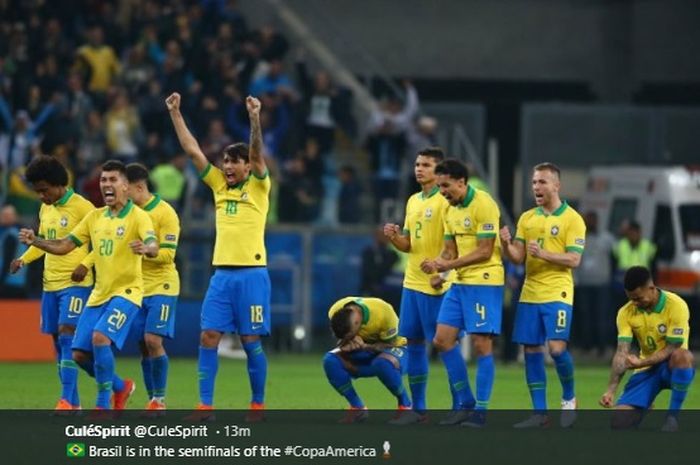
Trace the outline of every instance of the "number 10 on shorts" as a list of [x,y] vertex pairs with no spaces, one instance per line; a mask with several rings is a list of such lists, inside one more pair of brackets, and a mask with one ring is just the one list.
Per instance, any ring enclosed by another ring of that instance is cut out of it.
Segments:
[[251,305],[250,308],[250,319],[251,323],[263,323],[263,307],[260,305]]

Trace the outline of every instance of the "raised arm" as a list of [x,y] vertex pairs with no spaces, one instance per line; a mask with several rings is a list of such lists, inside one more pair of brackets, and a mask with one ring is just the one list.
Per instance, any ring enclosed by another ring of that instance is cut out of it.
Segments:
[[519,240],[513,240],[511,233],[507,225],[500,229],[500,235],[503,255],[510,261],[516,264],[522,264],[525,257],[525,250],[524,243]]
[[249,161],[251,165],[251,172],[259,177],[263,177],[267,173],[267,168],[263,154],[263,147],[262,132],[260,122],[260,118],[261,102],[256,98],[249,95],[246,99],[246,107],[249,115],[250,123]]
[[66,238],[53,240],[41,239],[37,237],[32,229],[28,229],[22,228],[19,233],[19,240],[26,245],[33,246],[46,252],[56,255],[65,255],[69,253],[77,247],[77,244],[70,239],[70,236]]
[[202,172],[206,168],[209,163],[196,140],[189,130],[180,111],[180,104],[181,98],[179,93],[173,93],[165,101],[167,107],[175,130],[179,141],[183,149],[192,160],[198,172]]
[[388,223],[384,225],[383,230],[384,235],[387,237],[395,248],[400,251],[406,253],[410,252],[411,244],[410,235],[406,235],[402,234],[400,226],[395,224]]

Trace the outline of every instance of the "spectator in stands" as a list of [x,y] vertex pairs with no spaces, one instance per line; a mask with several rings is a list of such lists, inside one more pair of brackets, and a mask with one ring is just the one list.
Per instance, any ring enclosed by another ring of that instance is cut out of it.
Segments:
[[614,279],[614,297],[617,308],[621,307],[627,300],[624,291],[624,274],[626,270],[633,266],[642,266],[652,271],[652,275],[655,275],[656,267],[655,261],[657,248],[651,241],[642,237],[640,224],[636,221],[632,220],[626,220],[623,231],[624,237],[617,241],[612,250],[616,263],[616,269]]
[[284,164],[282,178],[279,185],[278,204],[278,222],[307,223],[315,221],[319,216],[323,192],[321,180],[318,176],[311,176],[307,171],[307,160],[301,153]]
[[578,337],[581,345],[587,350],[598,349],[598,355],[602,355],[606,347],[611,346],[615,339],[610,322],[614,320],[616,310],[613,306],[611,299],[611,285],[614,265],[611,260],[615,239],[607,230],[600,231],[598,227],[598,217],[595,211],[590,211],[584,214],[584,220],[586,224],[586,249],[581,260],[580,266],[574,270],[575,282],[575,306],[578,317],[573,321],[574,327],[574,332]]
[[87,116],[87,123],[83,128],[77,151],[76,173],[79,178],[89,173],[93,167],[99,165],[102,161],[106,159],[106,137],[103,125],[103,120],[100,112],[96,110],[91,110]]
[[105,123],[107,142],[108,148],[114,157],[128,163],[135,161],[137,157],[139,140],[142,135],[141,125],[138,113],[134,107],[130,103],[128,95],[124,89],[118,90],[113,103],[105,115]]
[[19,229],[18,218],[15,208],[11,205],[4,205],[0,211],[0,267],[0,296],[7,298],[21,298],[26,296],[27,269],[21,269],[15,274],[10,274],[10,264],[14,258],[19,256],[28,248],[18,240]]
[[250,86],[249,93],[254,96],[260,97],[266,94],[273,94],[282,96],[286,98],[295,98],[296,95],[292,81],[284,72],[284,64],[281,59],[275,58],[270,61],[268,67],[267,72],[252,82]]
[[362,187],[357,177],[355,169],[351,166],[347,165],[340,168],[338,176],[341,185],[338,200],[338,221],[342,224],[358,224],[361,220],[360,198],[362,191]]
[[101,26],[97,25],[91,28],[88,33],[88,43],[79,48],[77,52],[77,59],[76,68],[84,73],[84,75],[89,76],[88,86],[88,90],[96,95],[98,99],[102,100],[109,88],[113,83],[121,70],[121,65],[116,53],[111,46],[104,44],[104,32]]
[[[278,95],[268,93],[261,97],[263,108],[260,115],[260,120],[263,137],[263,152],[266,157],[272,160],[278,162],[283,158],[282,146],[288,131],[290,122],[289,109],[286,102],[280,99]],[[249,140],[250,127],[249,122],[241,116],[245,114],[243,101],[239,101],[230,106],[227,116],[227,126],[236,140]]]
[[392,202],[397,200],[401,170],[401,165],[406,153],[407,144],[406,135],[418,110],[418,97],[415,89],[409,82],[405,80],[406,100],[403,106],[398,98],[393,96],[384,101],[381,108],[376,111],[371,115],[369,125],[369,136],[366,144],[371,156],[372,167],[374,175],[375,211],[375,220],[380,221],[381,212]]
[[181,211],[184,206],[187,183],[184,172],[188,158],[186,154],[179,152],[172,160],[162,159],[159,164],[151,170],[150,179],[154,187],[154,192],[158,194],[165,200],[175,207],[176,210]]
[[343,126],[345,130],[351,134],[353,124],[351,122],[349,93],[336,88],[332,83],[329,73],[325,71],[318,71],[312,80],[309,76],[304,62],[300,60],[297,64],[297,74],[303,100],[302,113],[304,117],[305,133],[307,138],[311,137],[317,140],[322,155],[327,155],[333,148],[336,127]]
[[361,295],[379,297],[383,299],[387,298],[388,291],[386,282],[399,258],[397,252],[391,247],[388,239],[383,232],[383,227],[375,230],[373,244],[364,249],[362,253],[361,272],[361,286],[360,291]]

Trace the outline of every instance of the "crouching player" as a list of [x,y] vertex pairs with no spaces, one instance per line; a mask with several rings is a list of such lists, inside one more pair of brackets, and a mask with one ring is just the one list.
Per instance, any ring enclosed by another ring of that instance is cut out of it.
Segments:
[[340,422],[347,423],[362,422],[368,415],[365,405],[352,385],[352,378],[377,377],[397,399],[399,411],[411,410],[411,402],[402,381],[405,361],[405,338],[398,336],[398,317],[390,304],[378,298],[345,297],[333,304],[329,311],[331,329],[339,341],[337,347],[326,354],[323,360],[323,367],[329,382],[339,394],[346,398],[350,405],[348,413]]
[[[695,373],[692,353],[688,350],[689,330],[689,310],[687,305],[678,295],[655,287],[649,270],[643,267],[635,266],[627,270],[624,279],[624,286],[629,302],[620,309],[617,316],[618,340],[617,350],[612,362],[610,378],[607,390],[600,399],[600,404],[607,408],[612,407],[617,386],[627,370],[634,370],[615,406],[616,411],[612,421],[613,428],[626,428],[636,426],[641,419],[642,413],[651,407],[654,400],[662,389],[671,389],[671,396],[667,419],[661,430],[672,432],[678,429],[677,417]],[[640,348],[639,356],[630,353],[630,346],[634,337]]]

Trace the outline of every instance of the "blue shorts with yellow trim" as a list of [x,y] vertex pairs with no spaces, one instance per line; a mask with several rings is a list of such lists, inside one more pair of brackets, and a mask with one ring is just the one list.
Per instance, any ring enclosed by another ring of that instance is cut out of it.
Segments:
[[561,340],[568,341],[571,329],[572,311],[572,306],[562,302],[534,303],[526,303],[520,302],[517,307],[512,338],[514,342],[526,345],[543,345],[546,340]]
[[399,335],[411,339],[420,339],[430,341],[434,338],[438,316],[443,299],[443,295],[431,295],[405,288],[403,288],[401,299],[399,326]]
[[453,284],[445,295],[438,316],[437,323],[465,330],[467,333],[500,335],[501,329],[504,286]]
[[92,290],[92,287],[77,286],[72,286],[56,291],[44,291],[42,295],[41,308],[41,332],[47,334],[57,334],[59,325],[77,326],[79,319],[83,312],[85,305]]
[[175,314],[178,296],[155,295],[143,298],[142,307],[133,321],[131,331],[135,334],[138,339],[143,339],[145,333],[155,334],[164,337],[173,338],[175,331]]
[[131,326],[141,309],[132,302],[122,297],[113,297],[102,305],[86,307],[82,316],[79,320],[72,346],[73,349],[89,352],[93,351],[92,336],[94,331],[98,331],[109,338],[117,348],[121,349],[130,331]]
[[222,332],[232,332],[242,335],[269,335],[271,326],[271,285],[267,267],[242,267],[240,268],[218,268],[212,277],[202,306],[201,325],[201,330],[214,330]]

